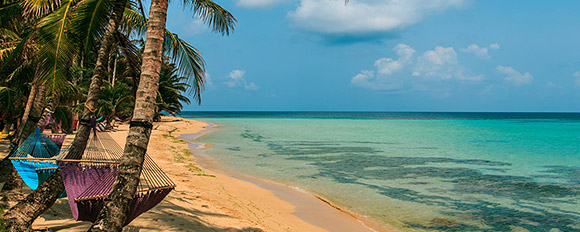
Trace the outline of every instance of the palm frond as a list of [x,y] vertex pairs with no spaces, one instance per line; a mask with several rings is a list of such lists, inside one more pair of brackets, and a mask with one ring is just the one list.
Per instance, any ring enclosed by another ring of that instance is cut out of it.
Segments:
[[60,7],[62,1],[58,0],[25,0],[21,3],[26,15],[30,16],[41,17],[50,13],[56,10]]
[[72,31],[79,33],[78,37],[82,39],[82,45],[85,50],[85,54],[91,49],[95,47],[97,42],[100,41],[104,34],[106,29],[109,17],[109,11],[112,6],[112,0],[86,0],[79,3],[74,12],[71,24]]
[[139,49],[130,39],[126,34],[121,33],[117,32],[115,35],[116,42],[121,51],[124,55],[125,60],[127,61],[129,65],[132,69],[131,71],[133,71],[137,72],[140,68],[141,62],[141,58],[139,53]]
[[199,103],[201,102],[201,93],[204,89],[205,77],[205,62],[197,49],[187,42],[179,38],[177,34],[171,32],[166,30],[164,42],[164,49],[170,56],[173,62],[177,65],[180,75],[186,76],[191,87],[188,92],[194,96],[194,100]]
[[6,57],[2,57],[2,61],[1,59],[0,62],[2,62],[2,65],[0,66],[0,70],[3,70],[14,61],[19,58],[23,57],[26,53],[24,51],[27,46],[29,41],[32,36],[32,34],[30,34],[21,39],[17,46],[13,49],[11,51]]
[[68,70],[74,59],[73,59],[77,52],[75,44],[69,35],[68,31],[70,27],[72,8],[76,2],[72,0],[68,0],[63,2],[59,9],[47,16],[40,21],[39,38],[38,42],[41,47],[39,54],[39,62],[41,62],[41,67],[39,71],[40,75],[40,82],[47,84],[47,90],[54,95],[58,89],[65,87],[68,83],[67,77],[69,76]]
[[6,79],[3,81],[10,82],[20,82],[17,84],[23,84],[27,82],[32,81],[34,75],[34,71],[31,66],[32,61],[28,60],[21,63],[12,71],[12,72],[7,75],[6,74]]
[[14,2],[2,6],[1,8],[0,6],[0,22],[2,22],[2,27],[6,27],[7,24],[11,21],[20,19],[22,14],[21,15],[22,10],[21,6],[19,2]]
[[193,11],[200,19],[206,23],[211,27],[213,31],[220,33],[223,35],[228,35],[234,30],[235,24],[237,21],[233,15],[229,12],[211,0],[183,0],[184,6],[190,6]]
[[120,30],[125,34],[129,35],[133,33],[134,33],[138,36],[142,36],[145,34],[147,25],[147,18],[145,17],[141,14],[134,10],[134,6],[133,6],[125,8],[123,16],[123,23],[124,24],[120,25]]
[[4,86],[0,86],[0,109],[6,111],[10,111],[14,110],[14,106],[16,105],[16,101],[22,96],[17,90]]

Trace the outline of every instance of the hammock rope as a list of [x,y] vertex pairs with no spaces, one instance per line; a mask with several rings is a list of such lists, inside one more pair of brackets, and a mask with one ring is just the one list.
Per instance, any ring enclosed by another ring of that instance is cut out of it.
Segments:
[[52,134],[54,135],[47,135],[47,136],[51,141],[57,145],[57,147],[61,148],[63,144],[66,137],[66,135],[56,135]]
[[39,128],[35,128],[34,132],[27,138],[9,158],[11,162],[27,186],[34,190],[48,178],[57,169],[56,158],[60,152],[60,147],[54,143],[45,135],[41,132]]
[[[110,193],[117,177],[119,163],[120,159],[123,154],[123,150],[107,132],[97,132],[93,128],[93,132],[90,135],[88,144],[84,152],[77,154],[70,152],[61,159],[56,160],[60,168],[72,213],[75,220],[88,221],[94,222]],[[176,186],[171,180],[146,153],[140,178],[139,184],[132,203],[129,214],[125,223],[129,223],[138,216],[152,208],[164,199]]]

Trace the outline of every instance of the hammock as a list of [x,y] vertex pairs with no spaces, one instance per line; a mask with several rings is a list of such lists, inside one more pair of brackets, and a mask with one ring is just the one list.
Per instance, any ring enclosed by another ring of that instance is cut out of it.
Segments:
[[[57,161],[59,167],[61,171],[63,181],[67,194],[69,203],[74,219],[78,221],[95,221],[99,213],[104,206],[114,184],[116,177],[120,158],[123,154],[123,150],[111,137],[107,132],[97,132],[94,130],[91,134],[86,148],[83,154],[76,154],[68,153],[65,158]],[[162,201],[176,186],[163,171],[156,165],[150,157],[146,154],[138,187],[133,199],[129,214],[125,222],[125,226],[141,214],[152,208]]]
[[60,148],[61,148],[63,144],[66,137],[66,135],[47,135],[48,138]]
[[9,158],[11,162],[27,186],[34,190],[48,178],[57,168],[55,157],[59,154],[60,148],[51,141],[47,136],[40,132],[40,128],[35,128],[35,130],[19,147]]

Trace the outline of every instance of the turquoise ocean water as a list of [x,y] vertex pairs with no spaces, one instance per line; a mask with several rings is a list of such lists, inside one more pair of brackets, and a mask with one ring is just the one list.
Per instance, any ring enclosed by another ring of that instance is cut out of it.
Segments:
[[212,144],[211,148],[204,150],[204,154],[213,158],[228,169],[289,184],[322,196],[343,207],[405,231],[580,231],[580,114],[488,113],[335,113],[313,112],[187,112],[182,116],[210,122],[219,126],[194,142]]

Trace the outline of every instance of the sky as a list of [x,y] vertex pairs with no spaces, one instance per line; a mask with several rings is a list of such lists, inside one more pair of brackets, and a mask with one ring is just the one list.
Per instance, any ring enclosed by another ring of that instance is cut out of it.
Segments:
[[185,111],[393,111],[580,112],[580,1],[481,0],[350,0],[346,6],[343,0],[228,0],[214,1],[235,15],[237,22],[234,33],[226,36],[213,32],[190,11],[177,1],[172,2],[168,13],[167,28],[200,50],[206,62],[207,82],[200,106],[194,103],[185,107]]

